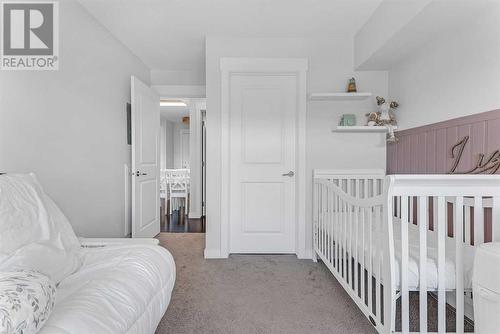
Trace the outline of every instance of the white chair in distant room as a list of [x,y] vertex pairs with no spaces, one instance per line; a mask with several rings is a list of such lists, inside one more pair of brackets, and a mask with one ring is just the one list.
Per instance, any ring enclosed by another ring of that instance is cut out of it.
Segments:
[[160,198],[163,199],[167,200],[168,196],[168,189],[167,170],[165,169],[160,169]]
[[167,169],[166,171],[167,189],[167,197],[170,201],[170,208],[169,213],[172,214],[173,208],[180,209],[182,205],[185,209],[185,213],[188,214],[189,212],[189,188],[190,182],[189,169]]

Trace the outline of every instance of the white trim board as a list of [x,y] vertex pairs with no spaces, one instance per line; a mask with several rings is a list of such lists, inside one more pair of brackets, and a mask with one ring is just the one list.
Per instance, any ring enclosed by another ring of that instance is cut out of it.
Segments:
[[[229,105],[228,100],[229,96],[230,76],[238,74],[272,74],[296,76],[298,97],[297,106],[297,120],[296,125],[297,129],[296,162],[297,169],[296,174],[296,255],[300,258],[312,259],[312,247],[306,248],[306,129],[306,125],[307,83],[306,78],[308,67],[308,59],[304,58],[220,58],[221,80],[221,191],[220,212],[221,236],[220,257],[225,258],[229,257],[229,202],[229,176],[230,168],[229,163],[230,159],[229,152]],[[205,251],[205,257],[211,257],[212,253]]]

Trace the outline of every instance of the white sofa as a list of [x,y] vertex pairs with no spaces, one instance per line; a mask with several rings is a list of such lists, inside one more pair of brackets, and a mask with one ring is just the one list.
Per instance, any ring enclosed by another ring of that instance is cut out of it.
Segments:
[[22,267],[36,270],[52,278],[57,284],[55,305],[49,317],[39,332],[43,334],[116,333],[154,333],[168,306],[175,281],[175,265],[172,255],[154,239],[96,239],[76,238],[67,220],[51,199],[44,193],[33,175],[2,175],[0,179],[0,272]]

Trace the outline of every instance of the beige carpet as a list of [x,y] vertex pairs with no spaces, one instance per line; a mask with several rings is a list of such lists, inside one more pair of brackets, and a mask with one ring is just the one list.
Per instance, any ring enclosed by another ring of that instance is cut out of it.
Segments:
[[157,330],[156,334],[209,333],[219,334],[228,333],[285,333],[289,334],[318,333],[375,333],[373,328],[325,266],[308,260],[299,260],[294,256],[259,256],[255,255],[243,256],[232,256],[227,260],[207,260],[203,259],[204,234],[184,234],[162,233],[159,237],[161,244],[172,252],[177,266],[177,279],[170,305]]

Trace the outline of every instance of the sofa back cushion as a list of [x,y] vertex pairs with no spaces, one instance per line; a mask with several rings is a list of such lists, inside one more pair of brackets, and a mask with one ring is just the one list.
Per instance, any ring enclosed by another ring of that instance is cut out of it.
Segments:
[[18,268],[33,269],[47,275],[57,283],[78,269],[81,264],[79,253],[80,246],[78,240],[65,216],[43,190],[34,174],[8,174],[0,176],[0,270],[10,270]]

